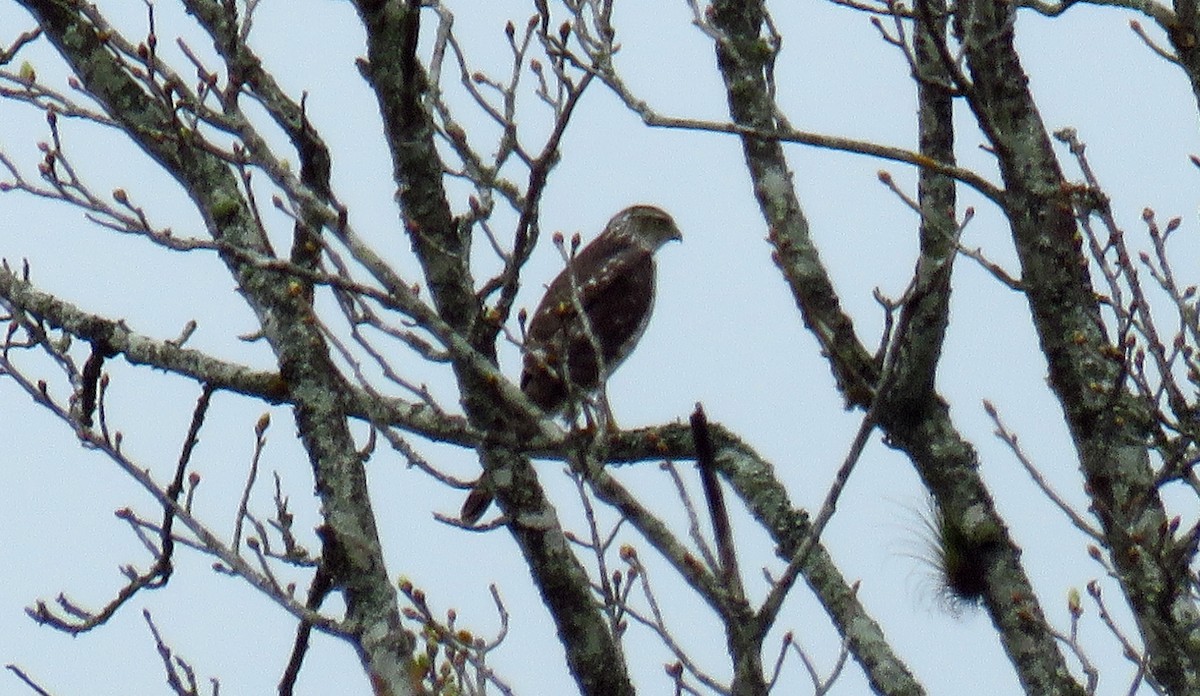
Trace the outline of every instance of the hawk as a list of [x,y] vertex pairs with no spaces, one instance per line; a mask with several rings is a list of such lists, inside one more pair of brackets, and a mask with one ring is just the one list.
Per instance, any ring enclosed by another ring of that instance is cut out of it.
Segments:
[[[548,415],[574,417],[581,399],[597,391],[614,371],[630,354],[646,328],[655,300],[655,252],[669,241],[683,239],[672,217],[656,206],[634,205],[614,215],[600,235],[569,259],[567,266],[547,287],[546,293],[530,319],[525,336],[523,370],[520,383],[523,393]],[[491,494],[477,487],[465,502],[459,517],[470,524],[477,520],[490,504]],[[582,309],[586,322],[581,319],[577,307]]]
[[[666,242],[683,238],[672,218],[659,208],[637,204],[615,215],[600,235],[570,259],[567,267],[550,283],[526,330],[521,388],[531,401],[549,414],[558,415],[581,396],[595,392],[632,351],[646,328],[655,299],[655,265],[653,255]],[[586,325],[577,313],[576,298],[587,320]]]

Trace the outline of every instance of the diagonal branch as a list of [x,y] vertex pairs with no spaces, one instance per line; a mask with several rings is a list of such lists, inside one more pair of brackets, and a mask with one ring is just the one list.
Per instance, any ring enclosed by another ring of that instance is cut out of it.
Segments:
[[[379,104],[406,230],[424,273],[437,313],[458,335],[469,337],[472,349],[484,356],[493,370],[496,362],[495,331],[480,329],[479,323],[491,321],[474,289],[470,261],[470,229],[452,217],[434,138],[436,130],[424,101],[429,93],[428,76],[418,57],[421,0],[382,3],[371,0],[354,1],[367,36],[367,58],[359,65]],[[620,648],[592,594],[587,573],[572,552],[554,511],[545,496],[529,459],[506,447],[486,442],[479,448],[482,463],[493,479],[509,481],[511,487],[497,487],[497,499],[508,520],[507,528],[518,543],[566,649],[568,664],[582,692],[617,696],[632,693],[632,686]],[[477,364],[456,354],[452,362],[463,398],[464,409],[471,425],[489,433],[513,432],[524,419],[513,412],[499,392],[507,380],[489,380]]]
[[[372,680],[399,695],[411,692],[405,661],[411,658],[415,640],[401,629],[397,597],[387,575],[375,519],[365,492],[366,478],[341,398],[344,384],[303,297],[289,291],[288,276],[245,263],[237,254],[226,251],[221,256],[243,296],[261,320],[263,333],[275,353],[283,379],[294,398],[294,415],[314,473],[315,487],[323,505],[325,554],[335,558],[335,584],[346,594],[347,620],[356,648]],[[21,5],[30,11],[84,86],[129,136],[181,185],[197,207],[211,236],[238,250],[271,255],[254,210],[226,159],[208,150],[194,130],[183,127],[165,92],[144,87],[133,67],[108,47],[118,34],[100,31],[87,6],[64,0],[21,0]]]

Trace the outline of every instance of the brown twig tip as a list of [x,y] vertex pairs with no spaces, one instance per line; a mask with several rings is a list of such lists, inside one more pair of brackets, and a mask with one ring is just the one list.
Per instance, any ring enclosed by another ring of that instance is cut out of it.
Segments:
[[261,439],[268,428],[270,424],[270,416],[269,412],[264,412],[258,420],[255,426],[255,433],[257,438]]
[[18,666],[10,663],[6,665],[6,669],[12,672],[19,679],[32,689],[40,696],[51,696],[51,692],[46,690],[41,687],[28,675]]
[[710,515],[719,558],[719,569],[728,590],[735,597],[743,597],[744,593],[738,572],[735,552],[729,515],[717,477],[717,467],[707,420],[702,405],[698,402],[690,419],[697,464]]
[[712,448],[707,419],[701,403],[697,403],[694,411],[690,418],[690,423],[697,454],[697,461],[703,468],[712,463]]

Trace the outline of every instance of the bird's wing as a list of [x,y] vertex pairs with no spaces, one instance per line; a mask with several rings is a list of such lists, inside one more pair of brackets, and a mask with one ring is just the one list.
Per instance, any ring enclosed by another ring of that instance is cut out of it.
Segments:
[[652,294],[654,279],[654,261],[651,253],[635,245],[619,248],[612,244],[603,244],[599,237],[594,243],[587,246],[573,259],[569,268],[564,268],[549,285],[527,328],[526,340],[535,345],[544,344],[566,327],[578,324],[572,294],[572,269],[582,308],[589,314],[612,303],[627,307],[634,298],[624,296],[634,291],[636,285],[648,282]]

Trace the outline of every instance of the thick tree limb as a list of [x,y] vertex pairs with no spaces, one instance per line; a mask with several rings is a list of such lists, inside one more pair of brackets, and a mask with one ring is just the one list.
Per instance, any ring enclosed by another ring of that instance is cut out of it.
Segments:
[[[471,275],[469,228],[451,217],[440,161],[434,142],[435,128],[423,102],[428,90],[427,75],[416,54],[420,24],[420,1],[384,2],[357,0],[355,4],[367,34],[367,59],[360,66],[379,103],[408,237],[423,269],[438,315],[459,335],[477,338],[478,344],[471,346],[495,366],[494,331],[476,331],[477,322],[486,321]],[[519,545],[562,639],[571,671],[583,693],[617,696],[634,692],[622,653],[591,593],[588,575],[573,555],[553,509],[544,495],[529,459],[507,448],[485,442],[480,448],[481,461],[495,485],[496,498],[508,519],[507,527]],[[499,395],[499,384],[472,363],[457,356],[453,363],[469,423],[484,432],[513,433],[522,422]]]
[[[879,420],[889,442],[907,453],[932,491],[956,519],[969,519],[975,545],[989,553],[989,576],[999,580],[988,595],[988,608],[998,625],[1003,619],[1013,630],[1005,644],[1015,665],[1036,693],[1071,692],[1076,688],[1044,622],[1030,621],[1028,626],[1017,626],[1008,617],[1022,615],[1029,606],[1040,617],[1032,587],[1019,566],[1019,551],[1008,535],[978,474],[974,450],[953,430],[944,401],[929,387],[937,350],[913,362],[912,376],[899,378],[923,393],[889,396],[890,402],[907,404],[907,408],[884,408]],[[791,184],[792,177],[779,143],[744,135],[743,145],[749,170],[775,249],[775,258],[805,318],[805,322],[825,351],[848,405],[869,406],[878,395],[880,368],[858,339],[835,294],[811,240],[807,224]],[[768,81],[770,48],[760,34],[766,18],[762,2],[716,2],[709,16],[715,29],[718,65],[726,84],[733,121],[755,129],[772,129],[778,117]],[[851,648],[878,690],[901,688],[915,692],[920,688],[908,678],[903,686],[881,681],[851,642]],[[949,273],[948,265],[927,267],[926,288],[938,288],[938,273]],[[941,311],[935,302],[927,311],[932,311],[934,338]],[[1030,637],[1036,637],[1036,650],[1030,648]]]
[[[346,594],[347,622],[356,638],[355,647],[376,689],[402,695],[413,691],[406,663],[413,653],[413,638],[402,630],[396,594],[388,578],[366,487],[366,479],[340,395],[344,385],[302,297],[289,292],[288,276],[245,263],[238,254],[227,251],[221,255],[244,296],[262,322],[263,333],[276,354],[281,375],[294,399],[294,415],[311,462],[325,520],[325,554],[336,556],[338,562],[329,564],[337,586]],[[266,256],[270,255],[253,213],[227,163],[206,149],[181,125],[174,110],[162,101],[162,95],[148,93],[106,45],[112,35],[100,32],[79,4],[60,0],[21,0],[88,90],[129,136],[183,186],[200,212],[212,237],[231,247]]]
[[1094,292],[1068,186],[1053,152],[1051,140],[1038,112],[1014,44],[1014,6],[983,1],[961,4],[957,20],[972,82],[965,89],[970,106],[996,152],[1007,191],[1006,211],[1021,264],[1026,296],[1049,368],[1049,383],[1061,403],[1088,484],[1087,489],[1104,532],[1119,579],[1144,637],[1153,677],[1171,693],[1200,693],[1200,614],[1191,587],[1185,556],[1175,553],[1176,540],[1161,534],[1168,520],[1150,462],[1146,438],[1153,421],[1150,409],[1119,380],[1123,367],[1106,334],[1097,297]]

